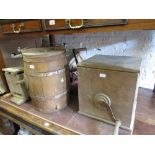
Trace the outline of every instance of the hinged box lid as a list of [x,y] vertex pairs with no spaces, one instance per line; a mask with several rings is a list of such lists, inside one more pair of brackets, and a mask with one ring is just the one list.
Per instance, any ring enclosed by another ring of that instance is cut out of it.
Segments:
[[102,55],[96,55],[78,64],[78,67],[82,67],[91,68],[100,69],[113,70],[117,71],[134,72],[140,72],[141,60],[142,59],[138,57],[124,56],[118,56]]

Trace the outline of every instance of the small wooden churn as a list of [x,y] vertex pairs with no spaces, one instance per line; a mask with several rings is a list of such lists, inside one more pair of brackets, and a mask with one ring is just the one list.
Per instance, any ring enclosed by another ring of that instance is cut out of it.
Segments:
[[68,70],[66,57],[65,52],[65,50],[62,50],[50,48],[30,48],[32,49],[27,49],[22,51],[24,63],[24,73],[25,79],[24,79],[28,88],[30,96],[32,100],[32,103],[35,109],[41,112],[46,113],[50,113],[64,108],[67,104],[69,74]]
[[11,67],[9,68],[4,68],[1,70],[5,71],[5,75],[7,82],[8,85],[12,96],[11,96],[10,100],[18,105],[20,105],[27,101],[29,98],[29,97],[24,81],[23,83],[24,73],[23,67]]
[[138,79],[140,70],[141,58],[132,57],[124,56],[110,56],[96,55],[84,61],[78,65],[78,84],[79,106],[79,113],[98,119],[111,124],[115,121],[120,120],[121,122],[121,127],[128,130],[132,133],[134,123],[135,115],[136,103],[138,83]]

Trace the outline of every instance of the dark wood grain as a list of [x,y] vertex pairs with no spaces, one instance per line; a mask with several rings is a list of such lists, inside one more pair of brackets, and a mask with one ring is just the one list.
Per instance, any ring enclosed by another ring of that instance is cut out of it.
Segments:
[[[128,19],[128,23],[124,25],[104,26],[95,27],[91,27],[76,29],[72,30],[74,29],[65,28],[68,27],[68,26],[61,28],[62,25],[66,24],[64,19],[58,19],[56,20],[60,20],[56,26],[47,26],[47,22],[49,21],[43,20],[42,19],[41,26],[39,21],[39,24],[40,28],[38,30],[38,28],[36,30],[36,26],[38,27],[39,26],[34,24],[32,27],[35,27],[33,30],[28,29],[24,31],[27,32],[31,32],[31,34],[36,35],[54,34],[66,34],[83,33],[100,32],[105,32],[120,31],[137,30],[154,30],[155,28],[155,19]],[[73,20],[73,25],[76,25],[80,23],[80,20]],[[11,32],[9,35],[11,35],[12,33],[11,29],[10,28],[10,24],[9,26],[7,25],[6,31]],[[5,35],[1,33],[0,32],[0,37],[4,37]],[[29,33],[20,33],[21,36],[22,34],[27,35],[29,35]],[[31,23],[33,21],[26,21]],[[14,35],[18,35],[20,34],[12,34]],[[44,29],[40,29],[42,26],[43,28]],[[99,20],[103,20],[105,19],[101,19]],[[96,20],[98,19],[93,19]],[[62,20],[64,21],[61,21]],[[53,28],[54,27],[56,28]],[[38,31],[40,32],[37,32]]]
[[82,28],[74,30],[70,29],[66,30],[52,31],[48,31],[48,34],[68,34],[79,33],[83,33],[100,32],[106,32],[119,31],[136,30],[150,30],[155,29],[155,19],[129,19],[128,22],[128,24],[124,25],[111,26],[101,27],[96,27],[92,28],[94,27],[88,28]]
[[2,79],[3,83],[5,86],[6,91],[8,92],[9,89],[8,88],[7,82],[5,76],[3,71],[2,73],[2,68],[5,68],[5,64],[2,52],[1,51],[0,49],[0,75]]
[[[41,22],[40,20],[33,20],[31,21],[26,21],[22,22],[23,24],[24,22],[24,26],[21,28],[21,32],[19,33],[26,32],[35,32],[42,31],[42,27]],[[20,24],[21,24],[21,22],[17,22],[16,23],[12,23],[6,24],[1,25],[2,34],[3,33],[5,34],[14,33],[13,31],[12,24],[16,25],[15,26],[15,29],[18,29]]]

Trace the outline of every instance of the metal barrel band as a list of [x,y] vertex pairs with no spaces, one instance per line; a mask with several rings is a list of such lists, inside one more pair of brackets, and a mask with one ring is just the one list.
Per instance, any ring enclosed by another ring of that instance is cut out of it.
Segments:
[[44,97],[40,96],[34,96],[31,98],[36,99],[37,98],[41,100],[54,99],[58,99],[67,94],[69,92],[67,91],[64,92],[55,96]]
[[68,91],[66,91],[60,94],[55,96],[54,98],[56,99],[60,98],[65,95],[66,95]]
[[55,71],[51,72],[39,73],[29,73],[30,76],[34,76],[37,77],[35,76],[40,77],[47,77],[60,74],[64,72],[65,72],[65,68]]

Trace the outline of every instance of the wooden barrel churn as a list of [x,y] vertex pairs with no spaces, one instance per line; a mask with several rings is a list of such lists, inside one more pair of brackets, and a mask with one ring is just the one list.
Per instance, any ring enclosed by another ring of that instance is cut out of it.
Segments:
[[49,113],[57,111],[64,108],[67,104],[69,83],[69,73],[65,52],[65,50],[53,50],[53,48],[30,48],[32,49],[27,49],[22,51],[24,63],[24,79],[26,84],[28,88],[29,93],[32,100],[32,103],[35,109],[41,112],[45,113]]

